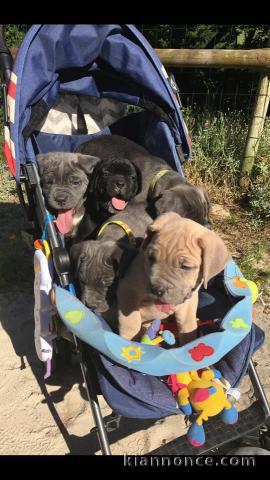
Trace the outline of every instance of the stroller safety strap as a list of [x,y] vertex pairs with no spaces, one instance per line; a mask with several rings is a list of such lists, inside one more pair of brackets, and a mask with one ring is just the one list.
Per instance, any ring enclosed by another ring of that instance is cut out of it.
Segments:
[[[77,299],[59,286],[55,286],[56,307],[61,318],[69,330],[79,338],[96,349],[114,362],[137,371],[152,375],[159,376],[199,369],[215,364],[244,339],[251,329],[252,321],[252,292],[245,282],[242,274],[232,259],[227,265],[224,272],[224,283],[229,294],[239,299],[228,312],[220,324],[220,331],[208,334],[181,347],[167,350],[161,347],[154,346],[126,340],[112,332],[104,329],[100,317],[87,308]],[[242,283],[235,280],[242,277]]]

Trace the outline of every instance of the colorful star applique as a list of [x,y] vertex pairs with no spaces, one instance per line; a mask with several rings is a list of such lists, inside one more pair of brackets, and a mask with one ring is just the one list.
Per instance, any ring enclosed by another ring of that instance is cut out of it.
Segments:
[[248,324],[242,319],[244,318],[239,317],[230,321],[230,323],[234,329],[248,329]]
[[121,348],[123,349],[122,350],[121,356],[125,358],[129,363],[135,360],[140,360],[142,355],[145,353],[141,348],[140,346],[136,347],[130,345],[126,347]]

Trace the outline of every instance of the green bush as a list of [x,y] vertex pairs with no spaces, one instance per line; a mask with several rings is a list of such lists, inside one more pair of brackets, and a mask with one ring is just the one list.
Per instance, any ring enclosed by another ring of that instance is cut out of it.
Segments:
[[18,48],[20,45],[27,31],[26,24],[8,24],[6,25],[5,26],[5,37],[7,45],[10,48]]

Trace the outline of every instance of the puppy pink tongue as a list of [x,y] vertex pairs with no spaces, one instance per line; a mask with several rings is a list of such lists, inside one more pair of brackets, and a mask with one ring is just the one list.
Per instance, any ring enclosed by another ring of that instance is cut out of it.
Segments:
[[64,235],[68,233],[73,227],[73,210],[71,209],[67,210],[59,211],[55,222],[58,229],[60,233]]
[[127,204],[128,203],[123,200],[115,197],[114,196],[111,200],[112,206],[117,210],[121,210],[125,209],[125,208]]
[[155,301],[156,308],[160,310],[162,312],[167,313],[171,311],[172,309],[173,311],[174,305],[172,304],[167,304],[163,303],[158,300]]

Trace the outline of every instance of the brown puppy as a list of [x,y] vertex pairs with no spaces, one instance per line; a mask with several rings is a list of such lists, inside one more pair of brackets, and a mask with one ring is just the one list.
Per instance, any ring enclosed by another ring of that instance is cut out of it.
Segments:
[[218,235],[195,222],[181,217],[172,211],[158,217],[148,228],[139,253],[120,282],[117,291],[119,335],[127,339],[139,340],[138,335],[143,324],[157,318],[162,319],[174,314],[179,334],[178,339],[180,346],[195,338],[197,326],[196,315],[198,303],[198,294],[199,286],[203,283],[206,289],[209,280],[224,269],[231,257],[225,245]]

